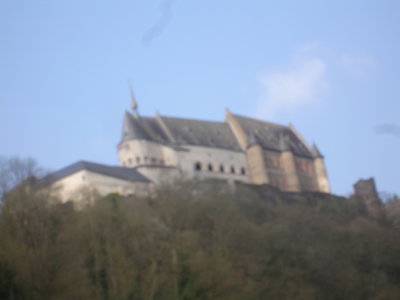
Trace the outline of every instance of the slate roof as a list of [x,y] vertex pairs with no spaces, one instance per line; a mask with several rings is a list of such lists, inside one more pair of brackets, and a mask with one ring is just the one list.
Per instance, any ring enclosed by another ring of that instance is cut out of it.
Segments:
[[153,141],[163,143],[167,143],[168,139],[165,133],[162,129],[160,125],[155,118],[143,117],[136,117],[131,115],[130,113],[126,112],[124,118],[122,136],[122,141],[125,141],[133,139],[141,139]]
[[[126,141],[132,139],[142,139],[167,144],[178,145],[191,145],[220,148],[236,151],[242,151],[228,124],[222,122],[204,121],[188,119],[168,117],[153,118],[147,117],[136,117],[126,112],[123,125],[122,141]],[[170,140],[160,122],[163,122],[173,137],[174,141]]]
[[148,137],[144,131],[142,129],[137,119],[127,112],[125,112],[123,125],[122,136],[122,140],[139,139],[148,139]]
[[276,124],[258,120],[241,116],[234,115],[235,118],[249,137],[252,137],[252,141],[254,144],[254,137],[263,149],[277,151],[291,150],[296,155],[313,158],[313,155],[306,145],[299,139],[292,129],[286,126]]
[[228,124],[220,122],[206,121],[165,117],[161,117],[173,136],[177,143],[184,146],[186,144],[191,145],[220,148],[237,151],[241,151],[241,148],[237,141]]
[[323,156],[320,151],[316,144],[315,143],[311,146],[311,150],[315,158],[316,157],[323,158]]
[[[218,148],[236,151],[242,151],[240,146],[229,125],[224,122],[202,121],[198,120],[158,116],[157,118],[134,116],[126,112],[124,121],[123,130],[122,141],[134,139],[142,139],[164,144],[174,145],[172,146],[191,145]],[[296,155],[311,158],[315,156],[314,150],[310,148],[290,127],[267,122],[237,115],[233,115],[243,129],[246,133],[249,139],[248,144],[260,144],[263,149],[277,151],[291,150]],[[172,140],[168,136],[172,136]]]
[[141,174],[135,169],[116,166],[110,166],[91,162],[85,161],[79,161],[75,163],[64,168],[60,170],[50,174],[44,178],[39,181],[38,185],[41,186],[47,185],[55,182],[63,178],[82,170],[86,170],[108,176],[123,179],[128,181],[132,181],[151,182],[149,179]]

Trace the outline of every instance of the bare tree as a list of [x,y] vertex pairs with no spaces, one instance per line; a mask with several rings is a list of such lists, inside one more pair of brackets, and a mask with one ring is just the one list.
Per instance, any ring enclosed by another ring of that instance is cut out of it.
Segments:
[[44,173],[43,169],[38,166],[36,162],[33,158],[27,158],[23,159],[16,157],[0,157],[0,202],[4,195],[12,189],[23,182],[30,178],[37,178],[41,177]]

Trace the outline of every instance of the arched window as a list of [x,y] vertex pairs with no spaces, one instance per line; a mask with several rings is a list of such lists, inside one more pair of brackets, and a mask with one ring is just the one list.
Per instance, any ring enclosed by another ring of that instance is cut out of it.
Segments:
[[196,171],[200,171],[202,168],[202,166],[200,162],[196,162],[195,165],[195,167],[194,167]]
[[231,166],[231,170],[230,168],[232,174],[235,174],[235,167],[233,166]]
[[220,168],[220,172],[223,173],[224,173],[225,169],[224,171],[224,167],[221,163]]
[[241,174],[244,175],[246,174],[246,171],[244,167],[242,167],[241,170]]
[[210,162],[210,164],[208,164],[208,171],[212,172],[213,170],[213,166]]

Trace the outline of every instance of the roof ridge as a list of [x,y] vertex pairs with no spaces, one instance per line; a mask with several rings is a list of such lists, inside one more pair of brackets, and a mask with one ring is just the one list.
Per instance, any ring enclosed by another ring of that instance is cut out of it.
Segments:
[[160,118],[171,119],[179,120],[190,121],[199,122],[208,123],[212,123],[225,124],[225,122],[221,121],[209,120],[205,120],[189,118],[176,117],[164,116],[160,115]]
[[236,117],[245,119],[253,121],[260,122],[275,126],[285,128],[289,128],[289,126],[287,125],[280,124],[272,122],[259,119],[248,117],[232,113],[233,116]]
[[[132,168],[128,168],[119,166],[112,166],[88,161],[84,160],[80,160],[76,162],[61,169],[51,173],[46,176],[40,179],[43,185],[49,184],[66,177],[77,172],[81,170],[86,170],[97,173],[112,177],[120,178],[126,180],[133,180],[144,181],[151,182],[148,178],[136,170]],[[123,174],[120,174],[122,170]]]

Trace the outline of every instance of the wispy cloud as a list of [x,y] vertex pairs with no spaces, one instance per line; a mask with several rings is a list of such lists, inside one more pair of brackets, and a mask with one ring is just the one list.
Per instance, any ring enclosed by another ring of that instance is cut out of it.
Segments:
[[380,135],[390,135],[400,139],[400,126],[396,124],[390,123],[384,123],[375,126],[375,132]]
[[160,17],[156,23],[146,31],[142,37],[142,43],[147,46],[150,45],[153,40],[162,34],[162,33],[167,26],[169,24],[172,17],[172,11],[173,5],[175,1],[173,0],[163,0],[160,4],[160,10],[161,14]]
[[282,70],[264,75],[259,78],[259,82],[261,90],[261,94],[257,104],[257,117],[265,118],[269,118],[280,111],[296,109],[308,105],[313,104],[318,102],[318,97],[326,85],[326,74],[327,64],[323,59],[316,57],[309,57],[305,58],[297,58],[293,63]]

